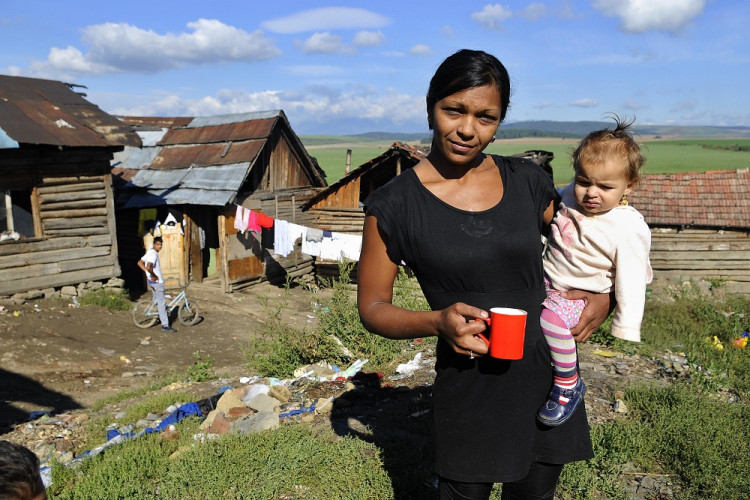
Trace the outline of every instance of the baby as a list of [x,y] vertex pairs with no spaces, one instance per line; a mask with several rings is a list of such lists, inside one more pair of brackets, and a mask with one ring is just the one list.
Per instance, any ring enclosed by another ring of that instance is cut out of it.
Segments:
[[560,291],[579,289],[599,293],[614,291],[617,305],[610,332],[616,337],[631,341],[640,341],[640,329],[644,307],[646,285],[653,279],[649,261],[650,231],[641,214],[627,203],[626,197],[638,183],[644,159],[629,130],[632,122],[623,122],[615,114],[615,128],[596,131],[584,138],[572,155],[575,172],[574,181],[562,190],[560,206],[553,221],[544,260],[546,295],[541,316],[541,326],[550,350],[555,372],[553,389],[536,417],[547,426],[557,426],[568,420],[584,397],[585,386],[578,374],[575,342],[570,331],[578,322],[585,304],[583,300],[569,300],[562,297]]

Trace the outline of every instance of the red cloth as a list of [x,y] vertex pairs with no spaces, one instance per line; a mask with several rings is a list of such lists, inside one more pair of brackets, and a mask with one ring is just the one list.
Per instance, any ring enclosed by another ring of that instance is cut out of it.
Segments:
[[258,214],[254,211],[248,210],[249,213],[248,224],[247,226],[249,230],[255,233],[261,233],[261,228],[258,222]]
[[257,212],[257,221],[260,227],[269,229],[273,227],[274,223],[274,219],[269,216],[266,215],[261,212]]

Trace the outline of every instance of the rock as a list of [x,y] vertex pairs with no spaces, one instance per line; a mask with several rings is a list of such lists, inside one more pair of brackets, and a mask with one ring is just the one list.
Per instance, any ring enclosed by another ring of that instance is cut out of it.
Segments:
[[619,413],[624,414],[628,412],[627,406],[625,404],[623,400],[619,399],[617,399],[613,405],[613,409],[615,413]]
[[251,399],[251,400],[247,402],[247,406],[259,412],[266,412],[279,413],[279,409],[281,404],[279,400],[265,394],[258,394]]
[[199,427],[201,430],[205,430],[210,427],[214,420],[220,413],[218,410],[212,410],[207,415],[205,420],[201,423]]
[[268,395],[276,399],[282,403],[287,403],[291,398],[291,391],[287,387],[280,385],[276,385],[270,387]]
[[88,282],[86,285],[86,289],[92,291],[98,290],[102,288],[103,286],[101,282]]
[[217,412],[210,426],[206,428],[207,432],[211,434],[216,434],[220,435],[228,433],[231,429],[232,425],[229,420],[227,420],[221,412]]
[[223,393],[221,397],[218,401],[216,405],[216,409],[220,410],[224,415],[228,415],[231,409],[238,407],[246,407],[245,403],[239,398],[235,395],[233,391],[229,390]]
[[240,419],[232,423],[232,432],[237,433],[255,433],[267,430],[273,430],[279,428],[279,418],[278,414],[274,412],[263,411]]
[[63,286],[60,291],[61,296],[66,297],[74,297],[78,295],[77,289],[75,287],[71,286]]
[[104,287],[111,288],[122,288],[125,286],[125,282],[123,279],[119,278],[110,278],[104,285]]
[[45,299],[52,298],[59,298],[61,293],[53,288],[42,289],[43,296]]
[[235,407],[230,409],[227,415],[227,419],[230,421],[234,421],[242,417],[256,413],[254,411],[254,410],[245,406],[240,407]]

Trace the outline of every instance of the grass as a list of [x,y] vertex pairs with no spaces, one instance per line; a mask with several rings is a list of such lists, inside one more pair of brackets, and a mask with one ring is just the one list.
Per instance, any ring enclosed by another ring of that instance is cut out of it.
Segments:
[[[629,411],[612,422],[592,426],[595,458],[565,466],[558,490],[559,499],[629,498],[628,483],[636,477],[667,477],[676,499],[735,499],[739,492],[750,490],[750,481],[743,468],[750,451],[750,431],[748,427],[748,350],[731,347],[729,341],[750,327],[750,299],[723,294],[701,295],[696,287],[682,286],[657,296],[652,293],[647,299],[642,344],[624,343],[609,336],[606,325],[594,335],[615,349],[659,357],[666,350],[684,355],[691,364],[688,376],[673,379],[671,384],[624,386],[622,392]],[[54,466],[51,498],[212,498],[432,498],[429,416],[412,417],[430,406],[428,396],[405,404],[394,417],[400,434],[385,438],[375,427],[343,437],[326,428],[313,428],[303,423],[283,424],[279,430],[250,435],[226,435],[199,445],[191,438],[197,431],[198,421],[192,418],[178,424],[176,436],[149,435],[108,449],[104,454],[86,460],[78,467]],[[335,347],[314,345],[333,333],[359,355],[379,356],[382,366],[401,358],[411,345],[388,341],[390,345],[371,344],[356,327],[354,299],[345,279],[324,305],[331,320],[321,321],[321,330],[298,332],[283,322],[285,303],[275,301],[265,333],[267,343],[254,345],[269,350],[256,352],[255,361],[281,355],[282,346],[294,345],[295,358],[274,360],[296,368],[301,361],[313,361]],[[126,404],[126,415],[117,422],[132,422],[177,401],[187,401],[191,393],[157,393],[138,403]],[[393,301],[417,309],[427,307],[413,279],[400,273]],[[109,422],[108,418],[92,419],[86,430],[101,442]],[[704,340],[715,335],[726,346],[719,351]],[[196,359],[196,370],[210,370],[204,358]],[[500,498],[500,486],[496,487],[491,498]],[[382,397],[392,396],[385,388]]]
[[79,298],[79,304],[86,306],[98,306],[106,308],[110,310],[119,311],[128,311],[132,309],[133,305],[129,298],[128,292],[123,290],[114,291],[111,289],[101,288],[97,290],[87,292]]
[[[750,167],[750,139],[685,139],[683,140],[644,140],[642,144],[647,161],[643,171],[647,174],[658,174],[713,170],[729,170]],[[522,141],[516,140],[508,141],[498,140],[487,148],[488,153],[510,155],[530,150],[545,150],[554,153],[552,164],[556,185],[567,184],[574,177],[570,161],[570,154],[577,144],[579,139],[552,140],[548,138],[529,138]],[[389,147],[391,143],[380,141],[377,146],[369,142],[358,141],[349,145],[317,147],[308,147],[308,153],[317,158],[320,165],[326,173],[329,185],[335,182],[344,175],[347,148],[352,149],[351,169],[355,168],[381,154]]]

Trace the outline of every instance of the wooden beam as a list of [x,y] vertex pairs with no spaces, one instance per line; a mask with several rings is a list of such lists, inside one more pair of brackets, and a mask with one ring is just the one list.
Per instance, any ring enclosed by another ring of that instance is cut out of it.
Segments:
[[94,280],[102,280],[118,276],[121,272],[119,266],[104,266],[69,272],[38,276],[18,280],[6,281],[0,281],[0,294],[10,294],[35,289],[39,289],[69,285],[75,285],[79,283]]

